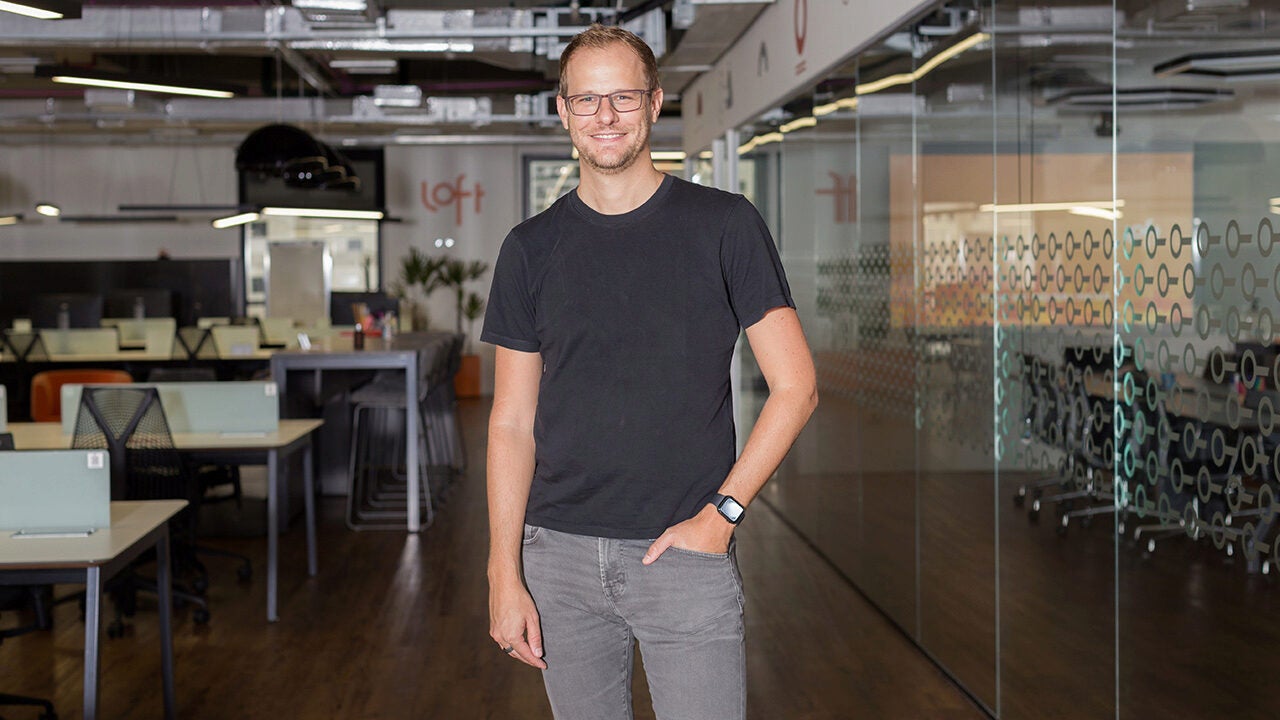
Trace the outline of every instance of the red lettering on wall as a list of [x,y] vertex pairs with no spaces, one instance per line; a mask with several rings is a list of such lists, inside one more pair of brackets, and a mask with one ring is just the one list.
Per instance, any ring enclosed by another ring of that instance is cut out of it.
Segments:
[[831,187],[814,190],[816,195],[832,195],[834,204],[834,223],[839,224],[846,224],[854,222],[857,216],[856,176],[852,174],[845,176],[828,170],[828,174],[832,181]]
[[482,215],[482,199],[486,193],[480,181],[475,182],[469,190],[465,188],[465,174],[460,174],[452,183],[448,182],[431,183],[427,181],[421,182],[420,195],[422,204],[428,211],[435,213],[450,205],[454,205],[456,225],[463,226],[463,202],[468,198],[473,198],[473,214]]

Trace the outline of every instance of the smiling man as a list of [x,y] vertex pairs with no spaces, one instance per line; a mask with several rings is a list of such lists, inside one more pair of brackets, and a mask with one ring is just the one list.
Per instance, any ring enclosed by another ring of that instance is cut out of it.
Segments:
[[[562,54],[558,112],[580,157],[580,185],[544,212],[511,230],[498,256],[482,340],[497,345],[494,402],[488,431],[490,635],[508,656],[541,669],[556,720],[630,720],[633,644],[638,641],[657,717],[661,720],[742,720],[746,713],[743,592],[732,534],[755,496],[772,475],[817,404],[814,369],[775,246],[758,212],[741,196],[695,185],[658,172],[650,158],[649,136],[663,101],[654,54],[640,38],[622,28],[594,26],[574,37]],[[729,371],[734,346],[743,328],[770,392],[740,457],[736,453]]]

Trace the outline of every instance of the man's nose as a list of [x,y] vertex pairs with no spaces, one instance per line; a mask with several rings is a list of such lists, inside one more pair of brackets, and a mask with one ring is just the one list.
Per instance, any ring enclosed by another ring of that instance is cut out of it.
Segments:
[[606,124],[611,124],[617,121],[620,116],[614,109],[610,98],[604,97],[601,101],[600,107],[597,113],[597,121]]

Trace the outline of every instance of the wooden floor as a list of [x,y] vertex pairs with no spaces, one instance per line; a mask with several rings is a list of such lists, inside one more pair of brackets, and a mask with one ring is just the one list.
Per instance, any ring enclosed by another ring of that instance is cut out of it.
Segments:
[[[537,671],[506,659],[487,636],[486,541],[483,460],[487,402],[470,400],[461,410],[472,462],[468,475],[460,480],[433,528],[414,536],[401,531],[351,532],[342,523],[342,500],[330,498],[321,502],[319,577],[307,578],[302,528],[295,526],[281,541],[280,622],[265,622],[264,539],[221,539],[220,545],[250,554],[255,564],[255,579],[238,585],[232,566],[209,561],[215,579],[209,593],[213,621],[206,627],[195,626],[181,610],[174,630],[179,715],[183,718],[398,718],[539,720],[551,717]],[[762,720],[849,719],[858,718],[955,720],[986,717],[910,643],[771,512],[760,503],[739,532],[739,557],[747,588],[749,718]],[[0,690],[52,697],[62,719],[81,717],[83,627],[73,604],[58,607],[54,632],[25,635],[0,644]],[[160,718],[159,658],[155,612],[144,606],[125,637],[103,641],[101,718]],[[636,672],[637,719],[651,718],[642,672]],[[4,709],[9,720],[36,716]],[[15,618],[8,613],[0,627],[13,626]]]

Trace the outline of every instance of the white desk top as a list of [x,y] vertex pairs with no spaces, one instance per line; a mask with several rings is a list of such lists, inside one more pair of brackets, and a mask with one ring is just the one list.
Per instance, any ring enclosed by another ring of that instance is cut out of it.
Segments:
[[[203,450],[268,449],[288,446],[312,432],[323,424],[323,419],[281,419],[277,431],[261,433],[175,433],[173,437],[175,448],[186,451]],[[60,422],[19,422],[8,424],[7,431],[13,434],[16,450],[42,450],[70,448],[72,436],[63,434]]]
[[12,531],[0,531],[0,571],[30,568],[47,568],[51,566],[85,567],[107,563],[188,505],[185,500],[157,500],[153,501],[124,501],[111,503],[111,526],[85,537],[67,538],[30,538],[14,539]]

